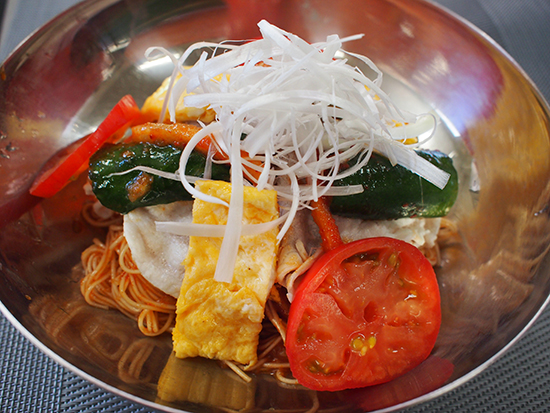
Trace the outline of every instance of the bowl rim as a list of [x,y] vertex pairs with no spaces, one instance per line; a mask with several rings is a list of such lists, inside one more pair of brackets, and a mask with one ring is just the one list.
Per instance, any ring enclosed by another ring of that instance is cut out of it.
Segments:
[[[85,372],[62,357],[43,343],[24,326],[0,299],[0,312],[28,341],[48,357],[69,371],[89,382],[115,395],[144,406],[170,413],[181,413],[186,411],[151,401],[130,393],[108,384]],[[478,366],[461,376],[437,389],[408,401],[375,411],[379,413],[393,412],[434,400],[470,381],[497,361],[521,340],[550,304],[549,294],[530,319],[510,341],[494,354]],[[535,83],[523,68],[504,48],[485,32],[455,12],[440,4],[427,0],[397,0],[398,3],[405,2],[420,2],[424,5],[440,11],[461,24],[470,32],[481,38],[487,46],[492,48],[506,60],[514,70],[518,72],[527,83],[545,111],[547,117],[550,118],[550,105]],[[89,8],[96,8],[100,10],[125,0],[83,0],[71,6],[28,34],[6,57],[0,65],[2,70],[25,53],[45,33],[53,29],[60,23]]]

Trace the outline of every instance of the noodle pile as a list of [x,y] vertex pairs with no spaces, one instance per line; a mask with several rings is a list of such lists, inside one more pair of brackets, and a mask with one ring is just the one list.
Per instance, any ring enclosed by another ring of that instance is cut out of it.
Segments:
[[133,261],[129,247],[123,235],[123,229],[121,225],[110,224],[104,244],[96,238],[93,244],[82,253],[81,258],[85,273],[85,277],[81,280],[81,292],[87,303],[93,306],[105,309],[114,308],[131,318],[137,320],[138,327],[143,334],[149,336],[159,335],[169,330],[175,321],[176,300],[153,286],[143,277]]
[[[84,204],[82,212],[85,220],[94,227],[108,227],[105,243],[95,238],[93,244],[82,253],[81,259],[85,275],[81,282],[81,292],[88,304],[103,309],[116,309],[136,321],[140,330],[146,336],[156,336],[170,330],[174,326],[176,307],[176,299],[166,294],[149,283],[141,274],[132,258],[130,249],[123,234],[123,229],[119,215],[99,217],[96,209],[97,203]],[[286,311],[272,300],[268,300],[266,307],[266,317],[268,321],[264,323],[258,347],[258,360],[254,365],[244,366],[228,361],[222,362],[248,383],[251,379],[246,373],[269,371],[281,381],[288,384],[296,384],[296,380],[285,377],[285,371],[290,371],[284,348],[284,341],[286,334]]]

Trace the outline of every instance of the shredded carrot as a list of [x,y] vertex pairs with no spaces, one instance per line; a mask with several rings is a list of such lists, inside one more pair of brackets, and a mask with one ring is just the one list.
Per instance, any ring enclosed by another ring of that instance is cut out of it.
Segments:
[[330,198],[325,197],[321,197],[316,201],[312,201],[311,206],[313,207],[312,216],[319,229],[322,240],[322,247],[324,251],[329,251],[334,249],[343,244],[343,242],[338,228],[329,208],[330,202]]
[[[146,142],[155,143],[161,145],[172,145],[180,147],[184,147],[189,141],[200,129],[200,127],[192,124],[184,123],[156,123],[150,122],[132,127],[132,134],[130,140],[136,142]],[[210,148],[213,144],[211,136],[205,136],[196,146],[194,149],[206,156],[208,155]],[[224,161],[229,161],[228,155],[217,148],[213,155],[215,160]],[[248,176],[257,181],[261,173],[254,169],[243,166]],[[261,167],[261,163],[251,159],[246,152],[241,151],[241,157],[248,160],[254,164]]]
[[[129,139],[136,142],[148,142],[163,145],[172,145],[180,147],[184,147],[189,141],[200,129],[200,127],[192,124],[176,123],[167,124],[163,123],[155,123],[150,122],[132,127],[132,133]],[[205,149],[207,153],[210,142],[210,137],[206,137],[203,145],[199,144],[198,150]]]

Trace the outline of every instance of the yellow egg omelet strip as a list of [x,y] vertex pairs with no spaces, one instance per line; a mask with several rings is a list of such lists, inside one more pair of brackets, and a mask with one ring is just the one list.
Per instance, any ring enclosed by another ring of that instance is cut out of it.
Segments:
[[[147,98],[141,110],[144,122],[149,121],[156,121],[159,119],[162,109],[164,101],[166,97],[170,80],[170,76],[164,80],[159,88],[151,95]],[[184,92],[177,102],[175,113],[176,122],[185,122],[199,120],[207,124],[215,119],[215,113],[212,109],[206,108],[197,108],[185,106],[184,97],[188,94]],[[169,122],[169,115],[167,112],[164,121]]]
[[[278,246],[276,237],[278,232],[277,228],[259,235],[241,237],[232,283],[217,282],[213,279],[222,241],[222,238],[202,237],[190,237],[188,253],[184,261],[185,274],[177,304],[176,324],[173,333],[174,350],[177,357],[181,358],[199,356],[215,359],[235,361],[242,364],[249,364],[255,362],[257,357],[256,352],[266,301],[275,279],[275,268]],[[244,203],[243,224],[256,224],[275,220],[279,216],[276,192],[271,190],[258,190],[252,187],[244,187]],[[195,199],[193,209],[193,223],[223,225],[227,222],[228,207]],[[229,203],[231,195],[231,184],[218,181],[198,181],[195,185],[203,193],[217,197]]]

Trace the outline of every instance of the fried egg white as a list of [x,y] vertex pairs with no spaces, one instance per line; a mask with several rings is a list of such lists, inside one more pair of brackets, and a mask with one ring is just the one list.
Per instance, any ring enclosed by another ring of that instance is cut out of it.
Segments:
[[[339,229],[342,238],[344,242],[349,242],[365,238],[385,236],[402,240],[407,242],[418,248],[430,248],[434,246],[436,242],[441,220],[440,218],[402,218],[394,220],[389,220],[367,221],[356,218],[351,218],[334,216],[335,221]],[[311,222],[312,226],[316,224]]]
[[160,232],[156,231],[155,221],[192,222],[192,213],[193,201],[180,201],[168,204],[137,208],[124,216],[124,234],[131,252],[133,259],[144,278],[165,293],[177,298],[179,293],[185,270],[183,263],[188,250],[189,242],[189,237]]
[[[173,333],[174,350],[177,357],[182,358],[199,356],[223,360],[231,360],[244,364],[253,363],[257,358],[256,352],[266,301],[275,279],[275,269],[278,246],[277,239],[278,230],[276,228],[258,235],[241,237],[232,283],[219,282],[213,279],[223,238],[201,237],[190,236],[188,253],[184,262],[186,270],[177,304],[176,324]],[[244,203],[243,224],[256,224],[272,221],[278,218],[277,193],[272,190],[259,190],[253,187],[244,187]],[[210,203],[198,199],[194,201],[193,216],[193,223],[220,225],[226,224],[228,211],[226,206]],[[202,192],[229,202],[231,194],[231,184],[217,181],[199,181],[195,185]]]

